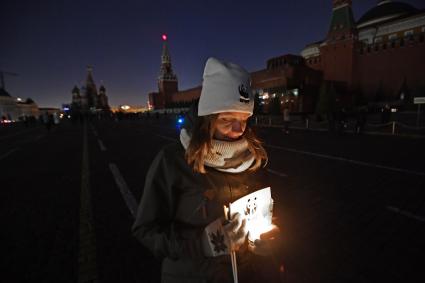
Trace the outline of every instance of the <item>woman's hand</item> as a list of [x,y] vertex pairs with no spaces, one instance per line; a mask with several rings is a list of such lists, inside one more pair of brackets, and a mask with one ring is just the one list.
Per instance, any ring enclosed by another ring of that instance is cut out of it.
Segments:
[[246,219],[242,219],[242,217],[239,213],[235,213],[230,221],[222,227],[228,236],[230,240],[231,246],[231,250],[233,251],[237,251],[245,242],[246,237],[248,232],[246,228]]
[[235,214],[230,221],[228,220],[224,221],[224,217],[215,220],[205,227],[202,237],[202,242],[203,252],[205,256],[210,257],[220,256],[222,255],[229,254],[229,252],[238,250],[243,243],[244,245],[247,234],[246,225],[246,220],[242,220],[241,215]]
[[275,225],[273,225],[273,228],[269,231],[260,235],[260,239],[255,240],[254,242],[249,244],[249,250],[255,254],[262,256],[266,256],[271,255],[276,247],[279,243],[280,237],[280,229]]

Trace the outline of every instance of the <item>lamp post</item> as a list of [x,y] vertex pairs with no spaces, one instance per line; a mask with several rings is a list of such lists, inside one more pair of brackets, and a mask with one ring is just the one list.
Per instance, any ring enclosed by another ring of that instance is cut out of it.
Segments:
[[414,104],[418,104],[417,118],[416,122],[416,126],[419,127],[420,121],[420,108],[421,104],[425,104],[425,97],[414,97]]

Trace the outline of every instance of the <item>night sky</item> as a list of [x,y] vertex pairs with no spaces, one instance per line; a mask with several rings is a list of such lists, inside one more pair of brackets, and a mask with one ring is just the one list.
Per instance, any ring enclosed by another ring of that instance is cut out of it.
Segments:
[[[41,107],[58,107],[71,101],[71,91],[74,85],[81,86],[86,78],[86,65],[92,65],[94,79],[98,87],[103,83],[106,88],[111,107],[122,104],[139,105],[146,104],[148,92],[156,91],[162,45],[161,34],[167,33],[174,72],[178,75],[180,90],[198,86],[201,82],[204,63],[208,57],[213,56],[239,64],[251,71],[263,69],[268,58],[290,53],[299,54],[306,44],[323,39],[328,29],[332,8],[332,0],[288,0],[234,1],[226,0],[198,1],[175,1],[111,0],[107,1],[57,0],[3,0],[1,4],[0,31],[0,70],[18,73],[17,77],[6,76],[6,90],[13,96],[24,98],[31,97]],[[369,9],[376,5],[376,0],[353,0],[353,9],[356,20]],[[425,8],[425,0],[404,0],[418,8]]]

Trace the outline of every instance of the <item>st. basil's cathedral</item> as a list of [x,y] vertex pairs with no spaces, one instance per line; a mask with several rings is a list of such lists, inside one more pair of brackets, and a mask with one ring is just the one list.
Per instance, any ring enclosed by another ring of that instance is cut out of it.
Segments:
[[90,65],[87,68],[87,75],[85,85],[80,88],[76,85],[72,90],[72,99],[71,108],[74,113],[77,112],[88,114],[101,113],[109,112],[110,108],[108,103],[108,99],[105,87],[101,85],[98,91],[94,81],[93,76],[93,69]]

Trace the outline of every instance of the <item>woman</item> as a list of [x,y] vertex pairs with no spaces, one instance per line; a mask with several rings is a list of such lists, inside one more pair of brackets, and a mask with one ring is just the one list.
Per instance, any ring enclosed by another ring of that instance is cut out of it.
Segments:
[[[262,169],[267,160],[267,155],[261,144],[247,124],[249,118],[253,112],[253,101],[248,72],[234,64],[222,62],[212,57],[206,63],[203,79],[203,85],[199,104],[193,107],[180,134],[180,142],[167,146],[160,151],[154,160],[147,174],[143,195],[133,227],[133,234],[162,261],[162,282],[233,282],[232,265],[230,261],[229,251],[236,251],[239,282],[252,282],[256,280],[266,280],[271,283],[272,278],[265,278],[261,266],[270,266],[277,274],[279,267],[274,267],[269,256],[272,239],[258,240],[248,249],[246,224],[239,214],[232,215],[230,221],[223,222],[223,207],[243,196],[266,186],[265,173]],[[222,226],[229,247],[221,245],[219,249],[212,250],[208,244],[211,240],[205,230],[218,223]]]

